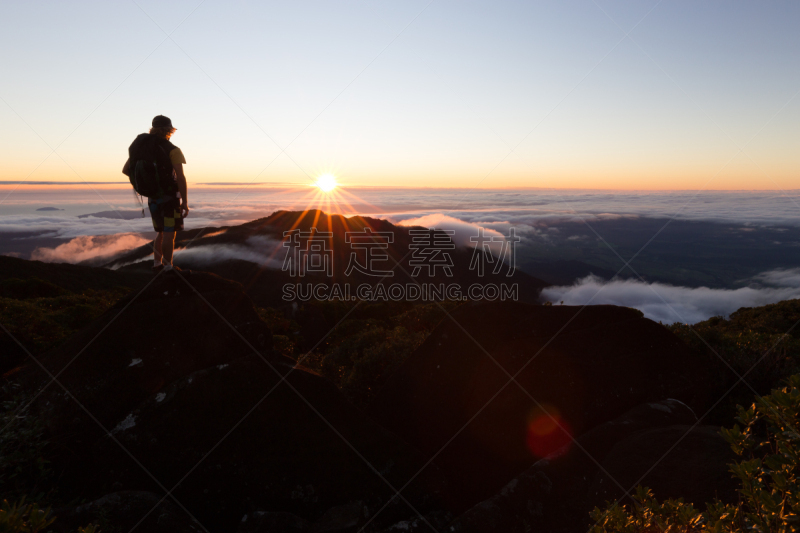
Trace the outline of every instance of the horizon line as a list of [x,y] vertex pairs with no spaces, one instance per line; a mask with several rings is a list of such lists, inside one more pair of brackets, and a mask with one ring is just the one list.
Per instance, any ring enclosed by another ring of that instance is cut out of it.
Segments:
[[[800,193],[800,188],[794,189],[770,189],[766,188],[760,189],[692,189],[688,188],[674,189],[646,188],[611,188],[560,187],[515,186],[507,187],[452,187],[388,185],[354,185],[340,184],[339,188],[345,189],[404,190],[431,190],[476,191],[517,191],[521,190],[542,191],[594,191],[613,192],[617,191],[628,192],[715,192],[719,193],[730,192],[751,192]],[[189,182],[189,186],[239,187],[259,186],[278,189],[283,188],[311,187],[315,185],[306,183],[266,182]],[[0,187],[14,185],[18,186],[22,185],[43,186],[118,185],[130,186],[130,182],[122,181],[85,182],[4,180],[0,180]]]

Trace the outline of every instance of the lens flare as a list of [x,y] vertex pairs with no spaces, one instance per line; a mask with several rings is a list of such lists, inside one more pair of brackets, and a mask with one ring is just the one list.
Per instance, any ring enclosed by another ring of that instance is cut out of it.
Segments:
[[546,405],[534,410],[529,417],[526,439],[526,444],[533,455],[539,458],[545,457],[557,451],[571,443],[571,429],[566,421],[561,416],[557,408],[551,405]]
[[323,174],[316,179],[314,185],[324,192],[331,192],[336,188],[338,184],[336,178],[331,174]]

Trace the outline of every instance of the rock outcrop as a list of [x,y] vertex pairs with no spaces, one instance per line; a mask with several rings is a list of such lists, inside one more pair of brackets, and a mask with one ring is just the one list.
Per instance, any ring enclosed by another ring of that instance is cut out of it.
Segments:
[[[702,362],[695,352],[662,326],[642,317],[638,310],[611,306],[537,306],[508,302],[464,306],[443,322],[389,379],[370,410],[375,419],[418,448],[440,466],[461,494],[453,507],[467,507],[491,497],[520,472],[538,460],[570,442],[570,437],[582,434],[640,404],[672,397],[699,409],[706,404]],[[517,375],[512,383],[508,375]]]
[[[589,529],[589,513],[595,505],[601,505],[605,502],[596,503],[601,492],[594,485],[617,487],[616,483],[628,483],[626,490],[636,480],[609,478],[606,462],[620,444],[640,434],[673,427],[677,424],[692,424],[697,421],[694,413],[677,399],[639,405],[619,417],[595,428],[577,439],[574,445],[566,447],[539,461],[507,483],[498,493],[468,510],[450,524],[453,532],[486,533],[497,531],[512,533],[541,530],[556,532],[569,532]],[[681,479],[676,479],[677,484],[683,483]],[[608,496],[612,493],[607,491],[602,494]]]
[[601,507],[608,501],[615,501],[623,496],[621,489],[610,481],[609,475],[627,489],[637,482],[652,489],[658,499],[681,498],[702,508],[704,503],[717,499],[732,504],[739,499],[729,465],[737,460],[729,445],[719,433],[719,427],[675,425],[636,433],[616,444],[602,463],[605,474],[596,473],[587,493],[588,505]]

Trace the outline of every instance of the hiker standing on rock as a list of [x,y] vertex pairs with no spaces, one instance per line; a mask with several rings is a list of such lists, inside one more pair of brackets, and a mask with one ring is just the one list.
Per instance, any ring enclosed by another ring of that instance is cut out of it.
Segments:
[[138,135],[129,148],[129,158],[121,171],[128,176],[137,194],[147,198],[154,229],[158,233],[154,243],[154,257],[153,274],[162,271],[180,270],[172,264],[176,231],[183,231],[183,220],[189,213],[187,185],[182,166],[186,161],[182,151],[168,140],[176,130],[167,116],[159,115],[152,120],[152,127],[148,134]]

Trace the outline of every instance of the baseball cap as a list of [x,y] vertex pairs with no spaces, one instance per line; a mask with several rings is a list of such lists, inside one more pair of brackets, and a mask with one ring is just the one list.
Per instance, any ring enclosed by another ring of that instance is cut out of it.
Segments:
[[173,128],[171,121],[168,117],[161,115],[157,115],[159,116],[154,117],[152,121],[152,127],[164,127]]

